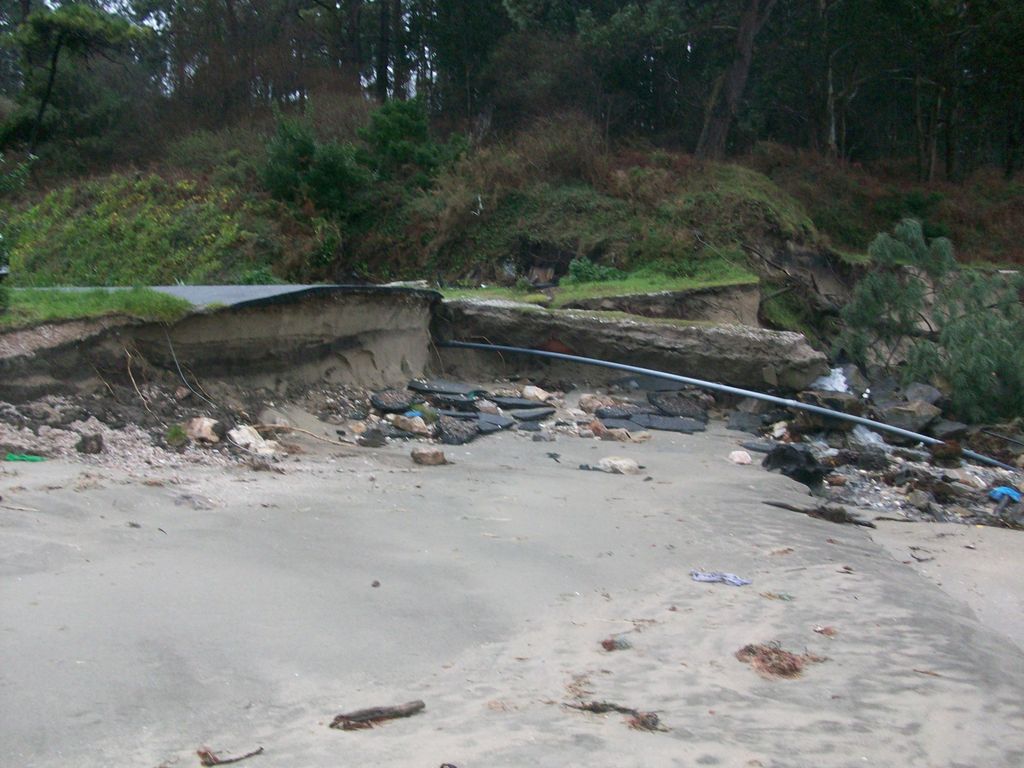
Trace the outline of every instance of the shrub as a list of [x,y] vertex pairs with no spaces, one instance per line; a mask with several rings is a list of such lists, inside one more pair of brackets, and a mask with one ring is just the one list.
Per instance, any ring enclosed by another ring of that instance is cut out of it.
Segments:
[[385,178],[398,177],[410,179],[418,186],[426,186],[444,164],[454,159],[465,149],[464,142],[458,139],[448,145],[441,145],[431,140],[425,104],[421,98],[406,101],[394,100],[387,102],[371,115],[369,125],[358,133],[368,146],[364,158],[364,163]]
[[568,276],[562,281],[569,284],[580,283],[589,283],[623,279],[627,274],[618,269],[597,263],[586,258],[575,258],[570,263],[568,269]]
[[0,314],[6,313],[10,305],[10,297],[9,288],[4,284],[0,282]]
[[950,242],[942,237],[927,242],[919,221],[905,220],[895,228],[893,235],[880,234],[869,248],[875,269],[857,284],[852,299],[841,314],[846,327],[837,342],[861,365],[877,363],[894,370],[899,359],[904,358],[903,380],[929,380],[944,384],[950,391],[955,411],[962,419],[979,420],[1024,415],[1024,309],[1019,298],[1024,282],[1018,276],[992,275],[956,269]]
[[603,182],[608,172],[608,165],[604,142],[599,129],[590,119],[580,113],[569,113],[539,121],[529,130],[521,134],[515,143],[515,148],[534,175],[552,181],[581,181],[597,185]]

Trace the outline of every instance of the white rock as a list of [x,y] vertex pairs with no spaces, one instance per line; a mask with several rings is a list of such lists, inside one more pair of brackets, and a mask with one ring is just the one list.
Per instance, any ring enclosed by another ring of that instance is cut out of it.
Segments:
[[615,402],[612,398],[607,396],[594,394],[585,394],[580,397],[579,404],[579,408],[586,413],[592,413],[599,408],[612,406]]
[[752,463],[752,459],[750,455],[747,451],[739,450],[735,450],[730,453],[728,457],[729,461],[739,465],[748,465]]
[[185,424],[185,431],[187,436],[193,441],[209,443],[217,443],[221,440],[214,430],[218,422],[212,418],[206,417],[197,417],[192,419]]
[[621,457],[607,457],[600,460],[597,465],[597,468],[602,471],[614,474],[639,474],[641,470],[637,462],[633,459]]
[[432,431],[421,416],[409,417],[398,414],[389,414],[386,419],[397,428],[409,433],[428,437],[432,435]]
[[275,455],[280,449],[280,444],[272,440],[266,440],[251,426],[245,424],[228,431],[228,438],[237,445],[258,455],[265,456]]
[[788,428],[788,422],[782,421],[775,423],[772,427],[772,437],[777,440],[783,438],[787,434]]
[[500,415],[500,408],[494,403],[485,399],[479,399],[475,404],[478,412],[496,415]]
[[526,385],[522,391],[522,397],[525,399],[532,400],[538,402],[545,403],[553,397],[552,394],[538,387],[530,385]]

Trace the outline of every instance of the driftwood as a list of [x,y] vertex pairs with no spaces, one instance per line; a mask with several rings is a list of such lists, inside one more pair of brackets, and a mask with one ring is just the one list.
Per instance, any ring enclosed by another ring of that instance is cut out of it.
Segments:
[[766,505],[799,513],[814,518],[842,524],[851,524],[865,527],[876,528],[875,524],[869,520],[864,519],[849,512],[846,508],[839,505],[821,505],[814,507],[802,507],[784,502],[768,500],[761,502]]
[[669,730],[662,725],[657,714],[653,712],[645,712],[632,708],[606,701],[597,701],[585,702],[581,701],[579,704],[567,703],[563,706],[570,708],[597,714],[604,714],[612,712],[629,715],[627,723],[632,729],[648,731],[665,731]]
[[425,710],[425,704],[421,699],[396,706],[374,707],[337,715],[329,726],[334,729],[353,730],[372,728],[374,725],[386,720],[409,717]]
[[205,746],[196,752],[200,759],[201,765],[205,767],[237,763],[263,753],[264,748],[260,747],[253,751],[235,758],[219,758],[213,751]]

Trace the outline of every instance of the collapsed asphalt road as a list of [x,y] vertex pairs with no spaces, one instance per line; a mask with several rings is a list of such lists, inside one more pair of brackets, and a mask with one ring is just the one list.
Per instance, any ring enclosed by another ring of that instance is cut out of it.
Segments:
[[[446,450],[453,466],[414,467],[401,443],[382,449],[335,449],[313,443],[279,475],[242,468],[154,469],[143,476],[62,461],[3,468],[0,586],[0,747],[6,763],[19,766],[196,765],[200,746],[236,755],[263,747],[253,766],[421,765],[514,766],[722,764],[788,766],[907,765],[1018,765],[1024,757],[1024,651],[872,540],[873,532],[765,507],[764,498],[805,505],[806,488],[778,475],[725,460],[738,438],[714,424],[702,435],[659,434],[642,445],[563,438],[544,444],[510,433]],[[764,680],[734,655],[747,644],[773,642],[820,659],[794,680]],[[422,699],[425,711],[368,731],[343,732],[327,728],[338,712]],[[594,714],[563,706],[593,699],[656,714],[666,731],[637,731],[619,713]],[[630,456],[646,469],[634,477],[580,472],[577,467],[612,455]],[[689,575],[694,568],[732,572],[754,582],[749,586],[697,583]],[[608,652],[600,643],[610,636],[626,636],[630,648]],[[1003,575],[1018,597],[1024,590],[1017,566]],[[960,553],[984,559],[984,548]]]

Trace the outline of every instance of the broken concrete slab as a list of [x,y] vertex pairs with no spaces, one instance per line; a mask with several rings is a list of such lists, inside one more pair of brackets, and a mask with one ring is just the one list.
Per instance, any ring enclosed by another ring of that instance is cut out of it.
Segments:
[[696,419],[683,417],[661,416],[662,415],[641,413],[633,415],[630,419],[634,424],[642,428],[663,431],[670,431],[688,434],[705,431],[707,427],[705,423]]
[[545,419],[555,414],[555,408],[546,406],[544,407],[539,407],[509,410],[507,413],[518,421],[537,421]]

